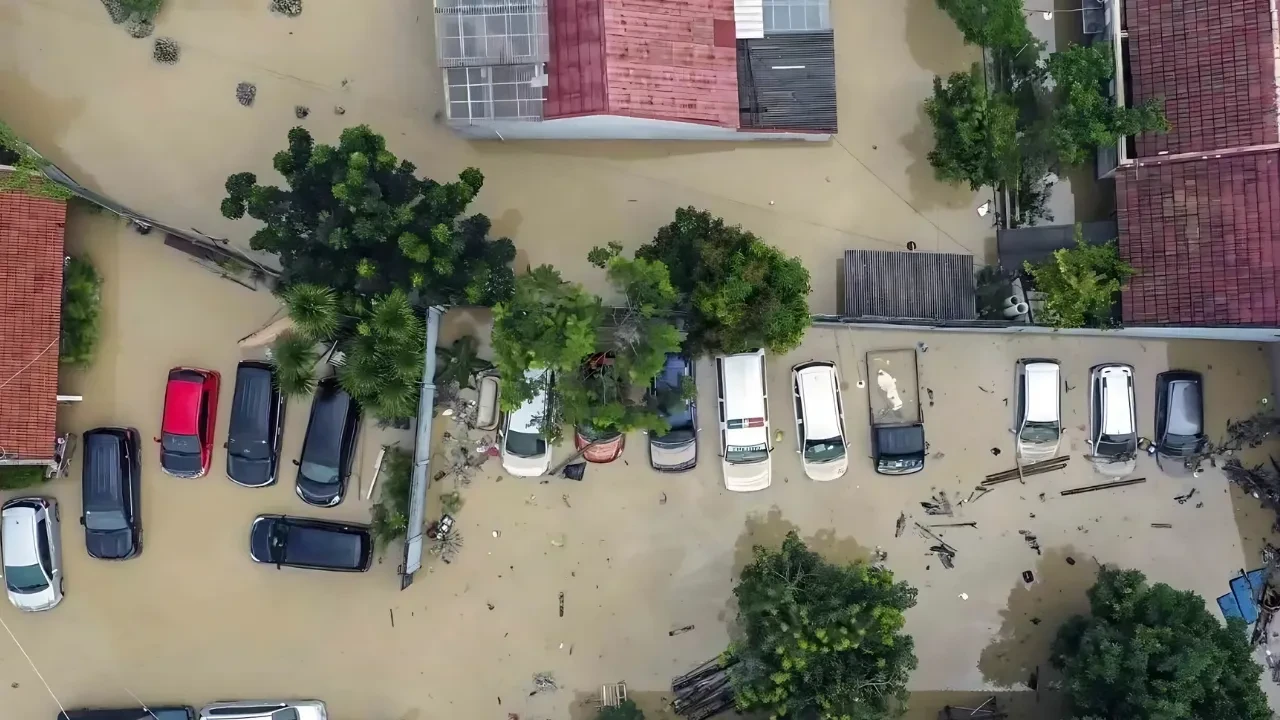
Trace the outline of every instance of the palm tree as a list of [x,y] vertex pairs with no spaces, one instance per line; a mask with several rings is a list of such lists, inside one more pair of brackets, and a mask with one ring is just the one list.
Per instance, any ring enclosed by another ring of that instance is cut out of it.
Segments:
[[300,335],[315,342],[322,342],[332,339],[339,329],[340,317],[337,295],[332,288],[306,283],[288,286],[281,294],[281,298],[294,325]]
[[435,384],[439,386],[454,384],[461,388],[474,388],[474,377],[481,372],[492,367],[492,363],[478,357],[478,341],[472,334],[459,337],[449,348],[436,348],[441,362],[436,371]]
[[271,347],[270,358],[275,370],[276,382],[281,393],[288,397],[307,396],[313,392],[316,384],[314,368],[319,359],[315,341],[295,332],[289,331],[280,335]]

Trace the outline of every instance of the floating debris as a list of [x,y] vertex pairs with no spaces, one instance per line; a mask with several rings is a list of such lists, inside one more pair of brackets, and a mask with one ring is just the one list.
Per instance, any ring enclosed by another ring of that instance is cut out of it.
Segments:
[[1022,572],[1021,576],[1023,581],[1029,584],[1034,582],[1034,576],[1033,571],[1027,570]]
[[564,617],[564,610],[565,594],[562,590],[558,595],[559,611],[559,617]]
[[993,456],[998,456],[1001,454],[1001,450],[997,447],[993,447],[989,450]]
[[949,516],[953,515],[953,511],[951,503],[944,491],[940,491],[932,497],[929,502],[919,502],[928,515],[944,515]]
[[1173,525],[1169,523],[1151,523],[1151,528],[1164,529],[1172,529]]
[[1027,543],[1029,547],[1035,551],[1040,556],[1042,553],[1041,547],[1036,536],[1028,530],[1019,530],[1019,533],[1024,536],[1024,539]]
[[251,107],[256,99],[256,85],[248,82],[240,82],[236,88],[236,97],[239,103],[246,107]]
[[552,673],[548,672],[541,672],[533,675],[532,679],[535,689],[530,695],[532,695],[543,692],[556,692],[559,688]]
[[1174,498],[1178,504],[1184,504],[1197,493],[1197,489],[1192,487],[1191,491],[1184,495],[1179,495]]
[[171,38],[165,37],[161,37],[154,40],[153,55],[153,59],[157,62],[170,65],[177,63],[180,58],[181,49],[178,43]]
[[296,17],[302,13],[302,0],[270,0],[270,11],[289,17]]
[[127,29],[130,35],[135,38],[140,39],[148,37],[154,33],[155,27],[151,21],[136,16],[131,20]]
[[1080,494],[1101,490],[1113,489],[1146,482],[1146,478],[1136,478],[1076,488],[1062,491],[1060,495],[1065,496]]
[[906,520],[907,519],[905,513],[900,513],[895,526],[895,538],[900,537],[903,533],[905,528]]
[[307,106],[297,105],[295,108],[295,116],[299,119],[304,119],[309,116],[310,110]]
[[334,114],[339,115],[344,115],[346,111],[343,106],[334,106]]
[[[999,484],[1017,479],[1020,480],[1026,477],[1064,469],[1069,461],[1069,456],[1064,455],[1001,472],[986,476],[982,483],[983,487]],[[998,454],[995,447],[992,454]]]
[[950,523],[932,524],[926,527],[933,528],[963,527],[977,528],[977,522],[960,522]]
[[693,630],[696,627],[693,625],[688,625],[669,631],[669,637],[673,637]]

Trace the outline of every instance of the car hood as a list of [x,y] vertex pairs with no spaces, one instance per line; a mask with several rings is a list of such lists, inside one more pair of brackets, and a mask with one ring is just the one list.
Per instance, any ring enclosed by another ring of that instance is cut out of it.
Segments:
[[1135,457],[1128,457],[1122,460],[1104,456],[1093,456],[1092,462],[1096,471],[1100,474],[1108,477],[1121,478],[1135,471],[1137,467],[1137,461]]
[[722,462],[725,485],[728,490],[739,492],[748,492],[766,489],[771,485],[771,460],[767,459],[756,463],[734,463]]
[[273,484],[276,480],[270,460],[249,460],[233,455],[227,454],[227,475],[238,484],[251,487],[261,487]]
[[133,555],[135,548],[131,530],[126,529],[106,532],[86,530],[85,537],[86,549],[93,558],[114,560],[125,559]]
[[1060,441],[1056,441],[1051,443],[1038,443],[1018,441],[1018,453],[1023,465],[1025,465],[1054,457],[1056,454],[1060,445]]
[[549,451],[540,456],[528,457],[523,457],[506,452],[505,446],[501,456],[503,468],[510,474],[519,477],[533,477],[545,474],[550,467],[551,455]]
[[39,592],[25,594],[9,592],[8,596],[13,605],[20,610],[27,612],[37,612],[51,609],[57,605],[61,599],[55,589],[51,586]]
[[300,474],[297,479],[296,488],[297,493],[302,500],[309,504],[321,507],[330,507],[339,504],[343,498],[343,483],[339,482],[331,483],[321,483],[311,480]]
[[659,470],[680,470],[689,469],[695,466],[697,458],[697,440],[691,439],[684,443],[677,445],[660,444],[651,440],[650,447],[650,457],[652,466]]
[[847,471],[849,463],[847,453],[844,457],[824,463],[816,463],[802,460],[802,465],[806,476],[815,481],[832,481],[841,478]]

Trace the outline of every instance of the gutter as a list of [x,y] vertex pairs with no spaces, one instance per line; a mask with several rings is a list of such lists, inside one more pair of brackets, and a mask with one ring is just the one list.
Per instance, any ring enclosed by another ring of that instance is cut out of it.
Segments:
[[399,570],[401,577],[401,590],[405,589],[412,585],[414,573],[421,568],[423,552],[423,538],[428,484],[428,470],[431,453],[432,421],[436,387],[433,382],[436,369],[436,353],[440,320],[444,309],[439,306],[428,307],[425,347],[425,359],[416,426],[410,505],[404,561]]

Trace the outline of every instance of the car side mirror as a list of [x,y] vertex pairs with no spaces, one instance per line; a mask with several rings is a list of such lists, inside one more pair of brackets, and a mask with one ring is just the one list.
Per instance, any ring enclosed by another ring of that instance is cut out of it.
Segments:
[[157,443],[161,443],[162,442],[160,437],[153,437],[153,441]]
[[300,462],[296,459],[295,459],[291,461],[293,465],[298,466],[300,466]]
[[83,526],[84,524],[85,526],[85,519],[82,515],[79,519],[79,524]]
[[279,562],[277,562],[276,565],[277,570],[283,569],[282,568],[282,564]]
[[229,448],[228,447],[228,443],[223,443],[222,446],[225,449]]

